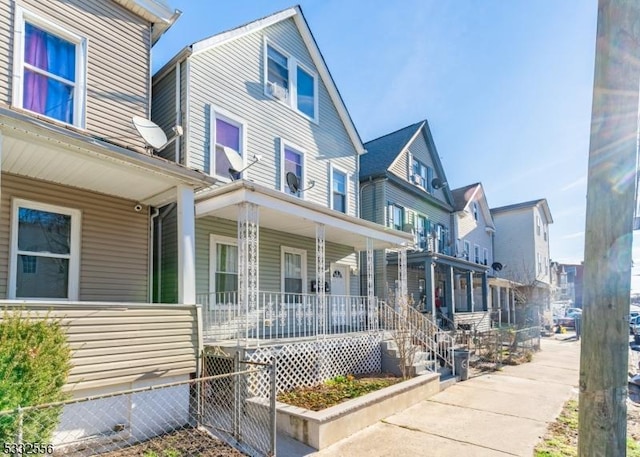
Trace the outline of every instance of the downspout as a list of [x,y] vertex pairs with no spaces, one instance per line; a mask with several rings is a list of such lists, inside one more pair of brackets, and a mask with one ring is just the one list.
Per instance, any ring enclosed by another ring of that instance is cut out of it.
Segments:
[[148,293],[148,302],[153,304],[153,269],[154,253],[153,251],[155,246],[154,239],[154,222],[155,218],[159,215],[159,208],[153,207],[150,214],[149,223],[149,231],[148,254],[148,276],[149,280]]
[[177,203],[171,203],[163,208],[162,211],[158,210],[157,219],[157,229],[156,246],[155,246],[157,255],[156,256],[156,292],[157,302],[161,304],[162,276],[162,223],[166,216],[173,210]]

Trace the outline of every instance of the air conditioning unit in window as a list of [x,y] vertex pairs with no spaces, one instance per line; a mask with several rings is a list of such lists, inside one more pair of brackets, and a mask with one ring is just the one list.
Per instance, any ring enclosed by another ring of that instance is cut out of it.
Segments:
[[418,174],[413,174],[412,177],[412,182],[416,185],[421,185],[422,183],[422,177]]
[[267,85],[268,93],[275,98],[279,100],[286,100],[288,95],[288,93],[287,89],[283,87],[276,83],[268,82]]

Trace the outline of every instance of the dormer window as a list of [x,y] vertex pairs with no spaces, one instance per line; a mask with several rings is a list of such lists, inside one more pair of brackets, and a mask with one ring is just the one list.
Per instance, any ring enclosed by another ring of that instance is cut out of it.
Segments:
[[16,45],[14,65],[16,69],[13,81],[14,105],[55,120],[80,127],[84,126],[84,91],[86,51],[86,40],[44,19],[18,8],[16,14],[16,23],[14,41]]
[[265,59],[266,63],[265,76],[265,94],[282,102],[314,122],[318,122],[318,88],[317,75],[312,71],[306,68],[295,58],[269,44],[265,44]]
[[473,202],[472,207],[474,219],[476,221],[478,221],[478,206],[476,202]]

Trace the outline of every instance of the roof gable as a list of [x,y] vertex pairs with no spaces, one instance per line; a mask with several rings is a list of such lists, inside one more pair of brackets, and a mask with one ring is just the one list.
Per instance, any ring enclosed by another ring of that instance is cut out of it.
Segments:
[[548,204],[546,198],[539,199],[495,208],[492,208],[491,211],[492,215],[498,215],[504,213],[527,209],[537,207],[542,211],[546,219],[548,224],[554,223],[553,221]]
[[[365,143],[367,153],[360,157],[360,180],[379,175],[385,175],[400,156],[408,150],[422,132],[437,176],[446,183],[447,179],[428,124],[428,120],[424,120]],[[446,203],[453,206],[453,197],[448,186],[444,186],[442,190]]]
[[169,66],[174,65],[177,59],[203,52],[252,33],[286,20],[292,19],[296,26],[310,55],[316,70],[323,83],[352,143],[359,155],[365,152],[361,139],[332,77],[315,39],[301,10],[300,6],[295,6],[218,34],[194,43],[182,51],[156,74],[161,75]]
[[479,182],[455,189],[454,188],[451,192],[453,196],[455,211],[466,211],[474,200],[479,204],[486,226],[495,229],[492,214],[487,201],[483,186]]

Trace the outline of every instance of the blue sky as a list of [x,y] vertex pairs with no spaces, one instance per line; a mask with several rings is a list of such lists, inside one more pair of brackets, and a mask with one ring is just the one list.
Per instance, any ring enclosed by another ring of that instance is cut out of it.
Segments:
[[[482,181],[491,208],[540,198],[547,197],[554,220],[550,230],[551,260],[576,263],[583,259],[587,167],[594,64],[597,0],[424,0],[380,1],[320,0],[299,3],[363,141],[367,141],[423,119],[427,118],[451,188]],[[186,45],[294,5],[280,0],[238,0],[231,2],[214,2],[207,0],[168,0],[171,5],[184,13],[153,49],[154,71]]]

